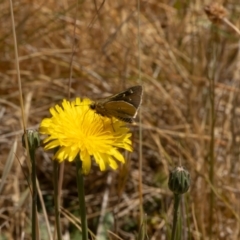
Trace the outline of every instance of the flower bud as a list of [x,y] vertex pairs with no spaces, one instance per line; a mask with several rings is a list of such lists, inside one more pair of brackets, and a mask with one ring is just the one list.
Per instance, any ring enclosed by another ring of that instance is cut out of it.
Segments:
[[26,148],[25,141],[25,134],[27,135],[28,145],[29,145],[29,149],[35,149],[39,147],[40,145],[40,141],[39,132],[36,130],[26,130],[26,133],[23,134],[22,139],[22,144],[24,148]]
[[170,190],[175,194],[182,194],[188,191],[188,190],[190,186],[190,176],[189,172],[182,167],[177,167],[172,171],[170,173],[168,184]]

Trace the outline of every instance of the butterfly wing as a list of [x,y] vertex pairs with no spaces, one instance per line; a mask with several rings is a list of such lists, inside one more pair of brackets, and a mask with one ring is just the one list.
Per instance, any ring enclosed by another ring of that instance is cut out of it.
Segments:
[[141,85],[137,85],[137,86],[132,87],[124,91],[109,97],[108,99],[108,103],[110,101],[115,101],[113,102],[119,101],[123,101],[128,103],[134,106],[136,109],[137,110],[141,104],[142,100],[142,87]]
[[94,103],[90,105],[90,108],[94,110],[99,114],[103,116],[111,117],[115,117],[123,121],[131,123],[133,122],[133,118],[135,118],[137,114],[137,112],[142,100],[142,86],[138,85],[130,88],[124,91],[101,100],[97,101]]
[[136,114],[136,110],[137,110],[133,105],[128,103],[124,101],[113,101],[105,103],[106,115],[106,116],[110,117],[114,117],[113,116],[123,121],[131,123],[133,122],[133,118],[134,118]]

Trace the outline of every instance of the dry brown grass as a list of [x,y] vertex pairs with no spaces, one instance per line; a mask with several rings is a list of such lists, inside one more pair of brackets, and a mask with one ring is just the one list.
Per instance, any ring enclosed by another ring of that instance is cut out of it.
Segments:
[[[210,86],[214,78],[215,104],[214,190],[215,198],[213,212],[213,239],[240,239],[239,206],[240,173],[239,146],[239,92],[240,70],[239,35],[225,24],[213,25],[204,13],[204,6],[201,1],[177,1],[174,6],[162,1],[153,0],[141,3],[140,26],[142,77],[144,88],[144,98],[142,106],[143,148],[143,193],[144,207],[148,220],[147,228],[149,239],[166,239],[172,216],[172,196],[167,187],[168,171],[181,160],[191,174],[192,184],[183,209],[183,239],[209,239],[209,207],[211,186],[209,182],[209,165],[211,134],[211,121]],[[19,52],[22,84],[28,128],[36,128],[43,117],[50,116],[47,109],[67,97],[74,28],[76,1],[22,1],[14,2],[14,9]],[[101,2],[87,1],[80,3],[77,15],[71,96],[88,96],[94,100],[138,83],[138,53],[137,10],[135,1],[105,1],[101,9],[97,13],[96,8],[100,8]],[[2,175],[15,138],[18,144],[14,161],[0,195],[0,239],[31,239],[30,230],[30,197],[26,196],[27,180],[23,173],[28,177],[25,154],[20,141],[22,128],[16,70],[14,62],[14,50],[8,1],[0,1],[0,14],[0,78],[0,171]],[[111,230],[124,239],[135,239],[135,235],[138,231],[139,208],[138,183],[138,128],[133,125],[135,151],[128,159],[128,175],[125,182],[121,173],[100,173],[96,167],[86,179],[86,195],[90,229],[95,233],[108,177],[112,176],[108,204],[109,210],[113,213],[118,228]],[[41,148],[37,155],[38,176],[51,225],[54,227],[52,172],[52,163]],[[66,164],[63,187],[63,213],[77,214],[77,196],[74,166]],[[227,17],[235,26],[239,27],[240,6],[239,1],[225,1],[225,8],[229,10]],[[70,233],[72,238],[76,230],[65,215],[61,215],[65,234]],[[39,219],[42,239],[46,239],[42,214],[39,205]],[[119,198],[117,189],[119,177],[124,184],[124,188]],[[115,239],[112,234],[108,239]]]

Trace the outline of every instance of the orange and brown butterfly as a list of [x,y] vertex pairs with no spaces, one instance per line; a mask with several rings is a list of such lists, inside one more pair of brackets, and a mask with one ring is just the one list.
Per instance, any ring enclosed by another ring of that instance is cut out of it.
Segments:
[[126,90],[117,94],[110,96],[106,98],[95,101],[90,104],[90,109],[94,110],[96,113],[106,117],[112,118],[113,117],[125,122],[130,123],[134,122],[134,118],[136,117],[137,113],[142,101],[143,89],[141,85],[137,85],[129,88]]

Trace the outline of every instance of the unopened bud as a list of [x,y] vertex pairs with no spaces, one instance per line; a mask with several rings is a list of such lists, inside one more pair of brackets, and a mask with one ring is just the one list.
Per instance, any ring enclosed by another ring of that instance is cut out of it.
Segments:
[[173,193],[178,194],[182,194],[186,192],[187,192],[190,186],[190,176],[189,172],[182,167],[177,167],[172,171],[170,173],[168,184],[169,188]]

